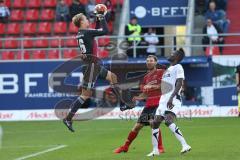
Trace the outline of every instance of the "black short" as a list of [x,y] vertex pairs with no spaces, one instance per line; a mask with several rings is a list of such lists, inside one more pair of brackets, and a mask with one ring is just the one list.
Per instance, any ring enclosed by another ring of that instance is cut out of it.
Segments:
[[83,80],[81,85],[83,88],[87,88],[89,89],[93,88],[95,83],[98,78],[105,79],[106,79],[108,72],[108,70],[102,66],[97,64],[92,63],[92,64],[87,65],[83,65],[82,68],[83,76],[84,74]]
[[146,126],[150,124],[149,121],[149,120],[154,119],[155,113],[156,115],[157,106],[152,106],[154,107],[147,108],[145,107],[142,112],[139,118],[138,119],[137,123],[140,123]]

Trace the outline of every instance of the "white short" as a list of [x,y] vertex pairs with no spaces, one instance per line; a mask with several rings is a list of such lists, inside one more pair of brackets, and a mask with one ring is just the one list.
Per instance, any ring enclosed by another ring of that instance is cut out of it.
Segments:
[[167,108],[167,103],[159,103],[159,105],[156,111],[156,115],[159,115],[165,117],[165,112],[168,111],[173,112],[177,117],[177,111],[178,113],[180,106],[181,108],[181,104],[179,103],[174,105],[174,106],[171,110]]

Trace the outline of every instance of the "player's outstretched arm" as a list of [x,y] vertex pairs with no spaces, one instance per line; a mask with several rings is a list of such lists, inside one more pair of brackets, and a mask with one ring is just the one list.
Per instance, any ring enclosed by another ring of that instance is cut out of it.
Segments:
[[109,31],[106,19],[105,20],[105,16],[107,12],[107,8],[106,6],[102,4],[99,4],[95,6],[95,11],[94,11],[96,18],[96,27],[95,27],[96,29],[89,30],[89,34],[91,34],[93,36],[100,36],[105,35],[109,33]]
[[147,97],[148,96],[144,93],[139,94],[141,95],[135,96],[134,96],[132,100],[134,101],[139,100],[145,100]]
[[97,21],[99,21],[99,27],[102,28],[102,29],[104,33],[104,34],[108,34],[109,32],[109,30],[106,19],[104,15],[103,15],[99,17],[97,17]]
[[[95,25],[97,26],[95,27],[99,29],[91,29],[87,30],[87,34],[88,34],[94,37],[97,36],[102,36],[108,34],[109,32],[106,20],[104,16],[101,18],[99,19],[101,20],[97,20],[99,24]],[[98,27],[100,26],[101,28]]]
[[143,92],[145,93],[156,90],[161,90],[161,86],[159,85],[145,85],[143,88]]

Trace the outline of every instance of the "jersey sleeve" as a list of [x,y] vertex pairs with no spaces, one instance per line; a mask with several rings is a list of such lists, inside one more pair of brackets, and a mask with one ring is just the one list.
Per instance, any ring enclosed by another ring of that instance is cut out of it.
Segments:
[[140,89],[143,93],[143,89],[146,84],[146,77],[145,75],[141,83],[140,84]]
[[163,69],[156,69],[159,71],[157,72],[158,78],[158,82],[160,85],[164,71]]
[[105,18],[104,18],[100,20],[97,20],[96,24],[97,22],[96,27],[98,29],[91,29],[87,30],[87,34],[88,34],[94,37],[96,36],[100,36],[108,34],[109,30],[108,29],[107,23]]
[[176,78],[179,79],[177,78],[181,78],[185,79],[184,71],[182,65],[177,65],[176,76],[177,74]]

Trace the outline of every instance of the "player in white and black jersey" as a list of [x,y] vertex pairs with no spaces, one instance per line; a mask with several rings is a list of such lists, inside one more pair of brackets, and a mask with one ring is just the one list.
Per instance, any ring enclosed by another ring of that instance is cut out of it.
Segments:
[[174,122],[174,121],[176,117],[176,109],[181,106],[182,103],[180,94],[185,77],[183,68],[181,64],[178,64],[181,62],[185,55],[184,51],[182,48],[172,53],[168,60],[170,62],[170,66],[167,69],[163,74],[161,85],[161,89],[162,95],[160,99],[159,104],[154,121],[154,125],[152,134],[153,138],[151,139],[153,139],[152,144],[153,142],[153,151],[147,156],[150,156],[159,155],[158,148],[156,148],[158,141],[158,135],[159,129],[158,129],[162,121],[165,121],[165,123],[174,134],[181,144],[182,148],[181,152],[182,154],[187,152],[191,150],[191,148],[187,143],[183,135],[178,127]]

